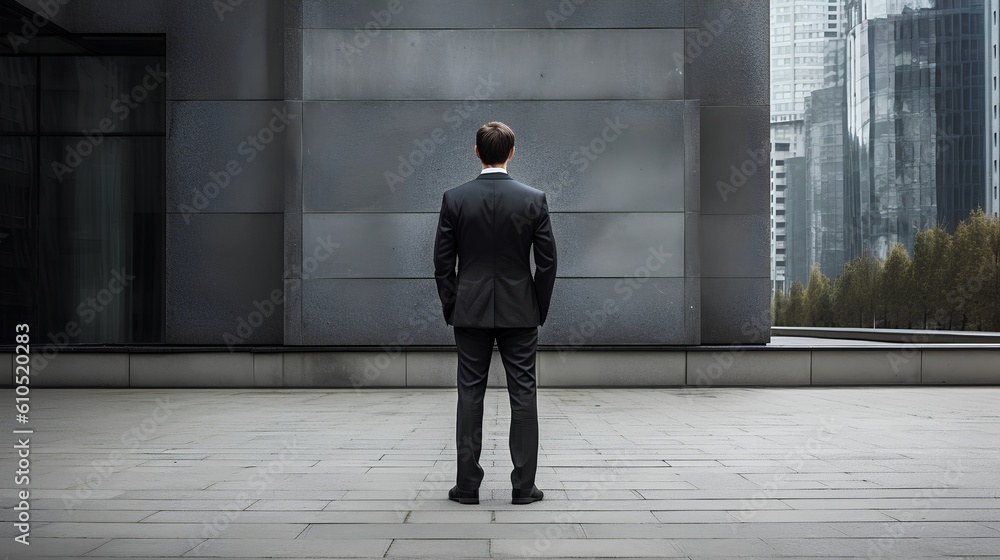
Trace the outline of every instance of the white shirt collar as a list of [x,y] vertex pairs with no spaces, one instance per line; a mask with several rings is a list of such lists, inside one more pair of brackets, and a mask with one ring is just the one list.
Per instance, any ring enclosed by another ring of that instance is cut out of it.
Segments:
[[508,173],[505,169],[497,167],[489,167],[482,170],[481,174],[490,173]]

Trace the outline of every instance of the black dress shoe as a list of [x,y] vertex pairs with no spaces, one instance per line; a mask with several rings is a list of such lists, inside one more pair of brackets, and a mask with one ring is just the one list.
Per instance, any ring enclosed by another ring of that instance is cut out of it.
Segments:
[[449,499],[462,504],[479,504],[478,490],[470,491],[464,491],[459,489],[457,485],[449,490]]
[[514,488],[512,492],[512,504],[526,504],[542,500],[544,493],[534,485],[532,490],[526,493]]

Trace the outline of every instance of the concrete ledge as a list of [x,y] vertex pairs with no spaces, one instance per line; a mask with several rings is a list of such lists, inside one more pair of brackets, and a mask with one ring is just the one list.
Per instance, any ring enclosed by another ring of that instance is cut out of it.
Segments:
[[919,384],[921,376],[921,363],[919,353],[911,350],[903,352],[898,349],[877,347],[869,349],[814,349],[810,352],[812,357],[811,368],[812,373],[811,384],[816,385],[838,385],[853,384],[868,385]]
[[78,354],[64,352],[47,361],[43,369],[31,368],[31,383],[36,386],[48,387],[129,387],[130,366],[128,354],[96,354],[92,353]]
[[1000,350],[992,349],[965,349],[961,352],[955,352],[948,349],[924,349],[921,353],[921,381],[925,384],[1000,384]]
[[750,351],[739,347],[709,352],[689,352],[687,358],[687,385],[700,387],[713,386],[810,386],[810,350],[789,350],[775,351],[768,349]]
[[7,384],[14,385],[13,375],[14,371],[13,363],[14,359],[14,354],[4,353],[0,353],[0,381]]
[[281,387],[283,382],[283,354],[277,353],[270,353],[266,354],[260,353],[258,354],[253,354],[253,380],[254,386],[261,387]]
[[[882,345],[867,347],[685,347],[662,349],[622,348],[615,349],[539,350],[537,368],[539,387],[822,386],[911,385],[930,384],[1000,385],[1000,348],[971,345]],[[66,349],[40,369],[33,368],[31,383],[44,387],[316,387],[343,388],[386,387],[455,387],[456,351],[445,348],[436,351],[423,349],[324,351],[164,351],[80,351]],[[496,388],[506,387],[506,375],[498,352],[492,354],[488,386]],[[12,354],[0,354],[0,384],[13,387]]]
[[634,386],[684,386],[686,360],[684,352],[621,351],[613,352],[552,351],[539,353],[537,360],[539,387],[572,387],[605,386],[621,387]]
[[129,387],[212,387],[253,386],[253,355],[248,353],[221,353],[136,354],[129,354]]
[[406,387],[406,353],[401,350],[393,352],[388,350],[383,352],[290,352],[284,354],[282,379],[284,387],[338,387],[342,388],[385,387]]

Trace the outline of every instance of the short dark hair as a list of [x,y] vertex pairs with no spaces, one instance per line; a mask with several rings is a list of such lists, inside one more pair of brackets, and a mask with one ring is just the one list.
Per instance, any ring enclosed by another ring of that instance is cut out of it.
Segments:
[[505,163],[515,143],[515,135],[511,128],[501,122],[494,121],[486,124],[479,128],[476,137],[476,144],[479,156],[483,164],[489,165]]

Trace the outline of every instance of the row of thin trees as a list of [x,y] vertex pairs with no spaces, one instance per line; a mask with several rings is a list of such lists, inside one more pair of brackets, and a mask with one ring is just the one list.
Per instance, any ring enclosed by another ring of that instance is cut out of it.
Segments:
[[778,290],[772,303],[772,317],[776,326],[860,327],[1000,331],[1000,220],[977,209],[950,234],[940,227],[916,233],[912,260],[903,244],[895,244],[884,261],[867,253],[845,265],[843,273],[831,282],[814,264],[807,286],[796,280],[787,295]]

